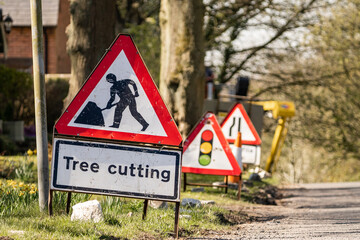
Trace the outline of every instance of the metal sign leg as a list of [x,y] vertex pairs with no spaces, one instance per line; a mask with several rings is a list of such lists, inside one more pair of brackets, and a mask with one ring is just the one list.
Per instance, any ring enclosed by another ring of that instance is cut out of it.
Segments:
[[68,215],[70,211],[71,199],[71,192],[68,192],[67,199],[66,212]]
[[48,210],[49,216],[52,216],[53,212],[52,205],[53,195],[53,191],[51,190],[49,190],[49,197],[48,206]]
[[150,200],[146,199],[145,198],[144,203],[143,212],[142,219],[145,220],[147,214],[148,202]]
[[176,202],[175,211],[175,221],[174,228],[175,238],[178,239],[179,227],[179,218],[180,206],[180,202]]
[[225,179],[226,183],[225,192],[227,195],[228,191],[228,177],[226,174]]
[[242,175],[241,173],[239,177],[238,188],[238,192],[237,197],[239,201],[241,199],[241,195],[242,181]]
[[183,173],[183,180],[184,178],[183,186],[183,190],[185,193],[186,189],[187,181],[186,177],[186,173]]

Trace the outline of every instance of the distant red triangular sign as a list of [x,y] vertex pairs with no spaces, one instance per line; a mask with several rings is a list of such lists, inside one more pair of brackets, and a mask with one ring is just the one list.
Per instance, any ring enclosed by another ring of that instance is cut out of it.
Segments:
[[182,168],[182,172],[189,173],[203,174],[222,175],[240,175],[241,170],[223,134],[214,114],[209,112],[203,116],[201,120],[189,135],[184,144]]
[[129,35],[120,34],[115,40],[82,87],[55,125],[55,129],[58,134],[127,141],[177,146],[181,145],[182,139],[175,123],[165,105],[154,82],[151,77],[132,39]]
[[235,140],[239,131],[241,132],[242,144],[255,145],[261,145],[261,140],[254,126],[242,104],[238,103],[231,110],[225,118],[221,124],[221,128],[223,132],[225,137],[229,143],[234,143]]

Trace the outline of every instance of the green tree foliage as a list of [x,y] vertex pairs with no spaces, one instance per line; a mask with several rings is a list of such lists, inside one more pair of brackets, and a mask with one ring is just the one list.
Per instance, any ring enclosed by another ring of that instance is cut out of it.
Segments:
[[304,141],[308,140],[316,146],[323,147],[333,154],[332,161],[336,159],[340,162],[350,158],[360,159],[360,153],[360,80],[360,4],[360,0],[349,0],[347,1],[339,1],[321,15],[318,23],[309,28],[309,32],[302,46],[307,51],[285,52],[277,52],[277,58],[267,62],[266,70],[256,72],[263,75],[264,83],[258,90],[257,96],[274,96],[274,94],[282,95],[284,99],[293,100],[296,106],[297,115],[292,124],[290,135]]
[[[314,51],[316,56],[309,61],[313,63],[312,71],[314,71],[315,79],[319,79],[318,86],[307,92],[308,97],[316,110],[322,125],[315,129],[321,129],[323,138],[319,143],[324,142],[330,150],[344,149],[344,153],[354,153],[359,159],[360,153],[360,76],[360,0],[349,0],[347,1],[340,1],[331,11],[331,16],[324,16],[319,24],[312,28],[312,37],[309,45]],[[309,129],[308,136],[315,140],[314,131]]]

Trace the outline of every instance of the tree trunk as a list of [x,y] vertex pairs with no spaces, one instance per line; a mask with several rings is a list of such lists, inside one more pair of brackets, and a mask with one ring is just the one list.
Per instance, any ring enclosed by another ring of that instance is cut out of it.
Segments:
[[204,8],[201,0],[186,0],[182,1],[176,0],[163,0],[161,3],[160,17],[161,37],[161,58],[160,81],[160,92],[169,109],[172,113],[182,135],[185,137],[201,116],[205,92],[204,46],[203,31]]
[[116,0],[103,0],[99,1],[95,0],[70,0],[70,13],[71,15],[70,24],[67,28],[68,41],[67,42],[67,50],[70,56],[71,64],[71,74],[69,91],[68,95],[64,101],[64,106],[67,107],[77,93],[80,88],[92,71],[115,37],[116,9]]

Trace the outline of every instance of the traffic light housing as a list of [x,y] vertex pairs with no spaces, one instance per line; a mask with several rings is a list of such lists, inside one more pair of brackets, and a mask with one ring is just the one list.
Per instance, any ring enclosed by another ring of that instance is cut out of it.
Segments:
[[201,137],[200,149],[199,160],[199,164],[203,166],[206,166],[210,164],[211,162],[211,156],[213,147],[213,143],[214,133],[210,130],[206,130],[202,132]]

